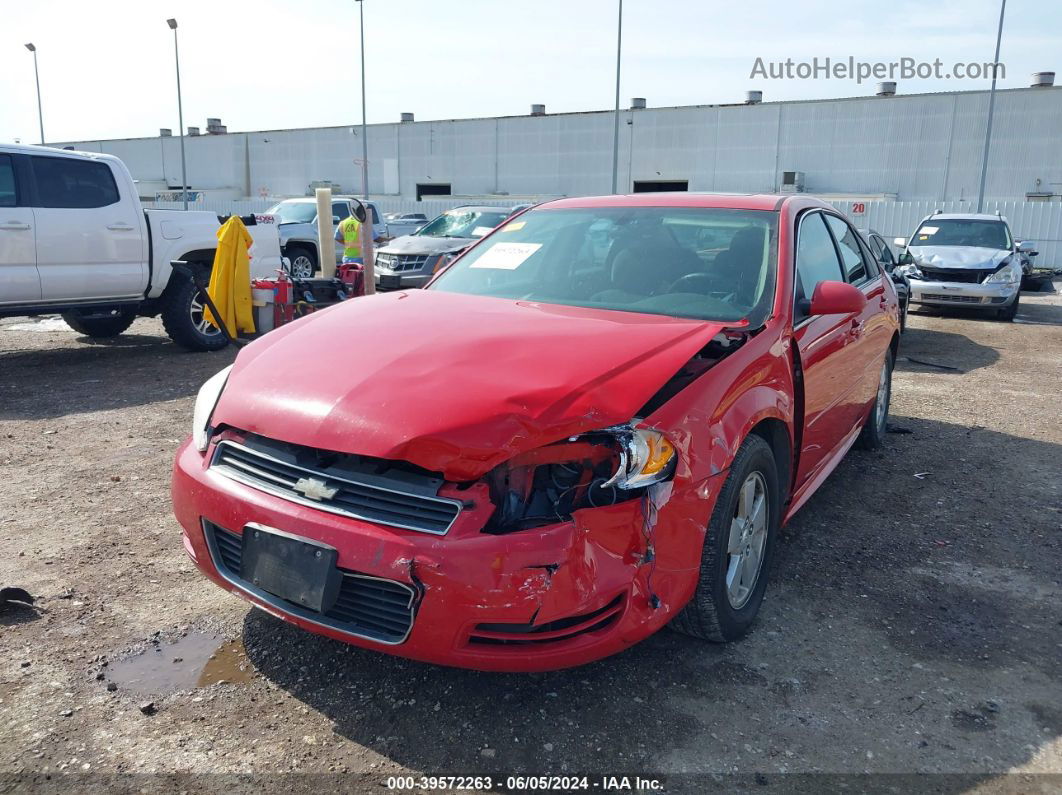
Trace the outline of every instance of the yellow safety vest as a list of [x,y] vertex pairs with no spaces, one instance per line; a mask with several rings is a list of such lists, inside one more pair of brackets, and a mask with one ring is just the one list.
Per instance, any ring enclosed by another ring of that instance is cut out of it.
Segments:
[[362,253],[360,239],[360,231],[361,225],[354,216],[350,216],[339,223],[339,227],[342,233],[344,244],[343,256],[344,260],[353,260],[361,257]]

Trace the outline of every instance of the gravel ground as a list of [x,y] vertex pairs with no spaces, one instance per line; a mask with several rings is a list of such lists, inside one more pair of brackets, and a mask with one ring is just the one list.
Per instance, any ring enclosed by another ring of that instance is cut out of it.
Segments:
[[155,320],[139,320],[116,342],[91,344],[52,319],[0,320],[0,584],[25,587],[38,598],[37,608],[0,611],[0,788],[169,790],[386,790],[388,775],[490,775],[501,790],[508,774],[590,774],[590,789],[605,789],[607,775],[657,777],[668,790],[817,791],[839,787],[1029,792],[1062,791],[1062,422],[1062,296],[1027,293],[1014,325],[961,315],[912,315],[894,382],[893,431],[883,452],[851,454],[785,531],[759,624],[746,640],[723,648],[665,631],[618,657],[569,671],[535,675],[490,675],[428,666],[355,649],[289,627],[204,581],[186,559],[169,505],[169,469],[177,442],[188,432],[195,390],[233,355],[191,355],[174,348]]

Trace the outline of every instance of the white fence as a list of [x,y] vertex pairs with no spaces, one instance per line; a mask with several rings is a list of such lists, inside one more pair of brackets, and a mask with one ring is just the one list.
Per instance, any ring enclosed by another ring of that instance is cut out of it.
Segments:
[[[1033,264],[1043,267],[1062,267],[1062,202],[986,201],[984,211],[990,213],[999,212],[1007,218],[1017,239],[1035,241],[1039,254]],[[857,227],[874,229],[890,240],[894,237],[909,237],[921,219],[938,209],[944,212],[974,212],[973,203],[966,201],[904,201],[875,200],[871,201],[831,201],[833,205],[850,216]],[[503,207],[512,206],[526,200],[520,197],[484,200],[455,197],[419,201],[386,196],[371,198],[381,212],[422,212],[429,218],[455,206],[471,203]],[[223,215],[262,212],[276,204],[279,199],[253,199],[249,200],[206,200],[190,204],[190,209],[207,210]],[[181,202],[156,202],[153,206],[160,208],[181,209]]]
[[[971,201],[900,201],[876,200],[872,201],[830,201],[832,205],[849,215],[857,227],[873,229],[890,241],[895,237],[909,237],[923,218],[937,210],[948,213],[971,213],[977,210]],[[1040,267],[1062,267],[1062,202],[986,201],[982,212],[993,213],[998,212],[1007,218],[1016,239],[1034,241],[1039,254],[1034,260],[1034,265]]]

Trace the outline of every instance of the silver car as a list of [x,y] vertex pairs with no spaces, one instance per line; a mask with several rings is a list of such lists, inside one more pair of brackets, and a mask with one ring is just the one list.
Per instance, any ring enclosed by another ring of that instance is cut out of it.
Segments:
[[378,291],[423,287],[437,271],[475,242],[490,232],[512,214],[508,208],[488,206],[463,206],[446,211],[412,234],[392,240],[378,251],[375,258],[375,283]]
[[[316,198],[288,198],[271,208],[266,212],[277,217],[282,254],[289,259],[291,273],[295,278],[310,279],[319,269],[317,214]],[[332,196],[332,230],[344,219],[353,214],[355,198],[342,196]],[[386,236],[387,230],[374,203],[363,202],[373,217],[374,240],[381,240]],[[342,262],[342,246],[336,245],[336,264]]]
[[897,237],[893,243],[905,250],[897,270],[908,277],[911,290],[911,304],[968,307],[991,311],[1002,320],[1013,321],[1018,309],[1022,276],[1035,253],[1033,243],[1014,241],[1007,219],[999,215],[934,213],[923,220],[909,241]]

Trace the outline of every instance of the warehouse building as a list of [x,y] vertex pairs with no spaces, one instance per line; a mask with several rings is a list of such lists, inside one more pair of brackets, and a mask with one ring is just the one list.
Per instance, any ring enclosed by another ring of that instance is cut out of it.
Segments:
[[[989,97],[988,90],[909,95],[894,94],[892,84],[881,84],[878,95],[828,100],[765,102],[752,91],[744,104],[650,108],[639,98],[620,113],[619,190],[763,191],[800,190],[826,195],[899,200],[963,201],[977,195]],[[425,196],[549,196],[594,194],[611,192],[614,117],[611,111],[550,114],[539,104],[526,116],[415,122],[411,113],[394,123],[368,125],[369,193],[415,200]],[[205,133],[186,136],[188,187],[211,199],[306,195],[315,184],[329,184],[344,192],[361,193],[361,127],[353,126],[229,133],[219,119],[211,119]],[[1062,194],[1062,90],[1053,86],[1053,74],[1043,73],[1032,87],[997,91],[986,195],[987,199],[1058,201]],[[116,154],[127,163],[147,200],[181,187],[180,140],[164,129],[159,137],[68,143],[75,148]]]

